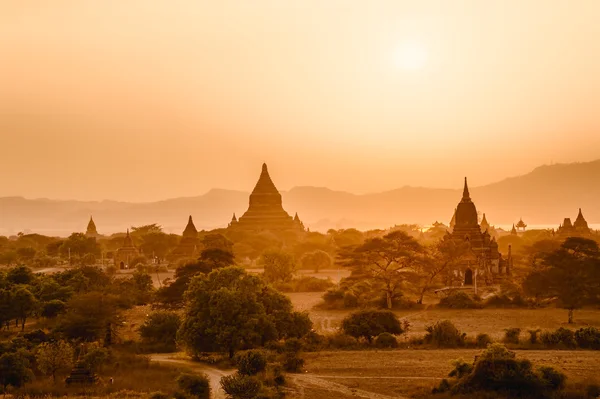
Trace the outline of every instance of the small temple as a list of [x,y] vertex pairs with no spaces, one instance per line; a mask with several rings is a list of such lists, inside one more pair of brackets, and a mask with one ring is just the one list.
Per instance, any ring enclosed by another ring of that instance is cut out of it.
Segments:
[[85,232],[86,237],[91,237],[95,238],[99,237],[95,223],[92,216],[90,216],[90,219],[87,226],[86,233]]
[[490,227],[490,226],[486,218],[486,214],[484,213],[483,212],[482,222],[481,220],[480,227],[482,232],[489,231]]
[[574,223],[572,223],[570,218],[565,218],[563,222],[559,227],[557,231],[558,236],[563,238],[570,237],[583,237],[591,235],[592,231],[589,227],[587,222],[583,216],[581,208],[579,208],[579,212],[577,217]]
[[513,223],[510,233],[511,235],[516,236],[518,235],[518,233],[514,223]]
[[[478,216],[475,204],[471,200],[466,177],[465,179],[462,198],[455,210],[453,218],[454,225],[451,233],[448,233],[447,238],[462,242],[466,241],[469,245],[469,252],[463,259],[458,269],[454,272],[459,275],[464,285],[473,285],[476,277],[481,283],[492,284],[500,280],[506,275],[510,274],[512,267],[512,258],[510,248],[508,258],[504,259],[499,251],[496,239],[491,237],[487,229],[482,231],[482,226],[478,222]],[[482,221],[489,225],[484,215]]]
[[261,174],[257,183],[249,198],[249,206],[247,211],[238,219],[234,214],[228,228],[234,230],[258,231],[265,230],[277,231],[290,230],[304,231],[304,226],[297,214],[293,218],[283,209],[282,202],[282,197],[272,181],[268,171],[267,165],[263,163]]
[[520,219],[515,226],[517,230],[517,231],[521,231],[524,232],[527,226],[527,225],[523,220],[521,217]]
[[170,258],[191,257],[197,254],[199,245],[198,232],[193,222],[191,214],[188,219],[188,222],[182,234],[182,237],[178,245],[171,253]]
[[135,266],[131,264],[134,259],[140,255],[139,250],[133,245],[133,241],[131,237],[128,228],[126,235],[124,239],[122,247],[117,250],[114,256],[114,263],[117,268],[122,269],[128,269]]

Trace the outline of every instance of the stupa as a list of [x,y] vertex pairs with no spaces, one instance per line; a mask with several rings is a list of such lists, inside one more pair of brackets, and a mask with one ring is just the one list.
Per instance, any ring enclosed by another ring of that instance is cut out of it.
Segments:
[[263,163],[261,174],[257,183],[249,198],[249,206],[247,211],[238,219],[234,215],[229,225],[229,229],[253,231],[269,230],[273,231],[290,230],[303,230],[304,228],[302,223],[297,215],[293,219],[283,208],[281,195],[275,186],[269,175],[267,165]]
[[86,237],[90,237],[97,238],[99,235],[97,231],[97,229],[92,217],[91,215],[87,226],[86,233],[85,232]]
[[560,237],[564,238],[573,236],[574,237],[582,237],[591,236],[592,232],[588,225],[588,224],[583,215],[580,207],[579,212],[577,217],[574,223],[571,223],[571,218],[565,218],[562,225],[560,225],[557,232]]
[[188,219],[188,222],[182,234],[182,237],[178,245],[172,252],[170,258],[186,257],[192,257],[197,253],[198,249],[199,240],[198,239],[198,232],[193,222],[191,214]]

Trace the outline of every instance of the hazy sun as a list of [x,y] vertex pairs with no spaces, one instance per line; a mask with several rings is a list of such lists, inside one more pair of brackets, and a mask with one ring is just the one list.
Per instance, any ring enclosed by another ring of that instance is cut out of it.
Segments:
[[404,41],[396,50],[394,56],[394,61],[397,66],[407,70],[416,70],[421,69],[426,65],[428,57],[427,49],[422,43],[415,41]]

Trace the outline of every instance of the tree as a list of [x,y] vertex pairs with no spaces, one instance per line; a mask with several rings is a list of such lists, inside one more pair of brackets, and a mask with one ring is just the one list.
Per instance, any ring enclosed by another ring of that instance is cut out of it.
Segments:
[[410,272],[415,270],[422,258],[423,248],[414,238],[402,231],[398,230],[387,234],[383,237],[368,238],[363,244],[353,248],[348,248],[339,254],[338,261],[343,266],[349,266],[364,272],[372,279],[380,283],[386,296],[387,309],[391,309],[393,305],[392,301],[400,285],[408,276]]
[[219,248],[207,248],[202,251],[198,260],[210,266],[211,270],[224,267],[231,266],[235,264],[235,258],[233,252]]
[[371,344],[373,337],[377,336],[383,333],[398,334],[402,334],[403,330],[399,320],[391,311],[383,310],[363,310],[351,314],[342,321],[342,329],[344,333],[357,338],[363,337]]
[[50,300],[42,305],[40,316],[47,318],[54,318],[65,311],[66,307],[65,302],[58,300]]
[[0,356],[0,384],[3,388],[3,392],[6,393],[8,386],[18,388],[22,386],[33,378],[33,373],[30,367],[29,361],[26,356],[19,352],[9,352]]
[[71,256],[77,258],[83,258],[87,254],[92,254],[98,256],[100,255],[100,248],[94,237],[88,237],[82,233],[73,233],[65,240],[63,242],[60,248],[60,252],[63,257]]
[[231,252],[233,248],[233,243],[228,238],[221,234],[208,234],[202,238],[202,243],[205,249],[212,249],[216,248]]
[[260,263],[264,268],[264,276],[267,281],[272,282],[286,282],[292,279],[296,269],[296,263],[292,255],[286,252],[277,250],[266,251],[261,257]]
[[132,235],[140,237],[151,233],[161,233],[163,228],[159,225],[155,223],[151,224],[145,225],[134,227],[136,226],[131,226],[131,233]]
[[208,275],[199,275],[192,280],[185,295],[188,304],[186,308],[184,320],[178,334],[178,339],[188,351],[194,354],[204,351],[227,351],[232,358],[237,350],[259,347],[270,341],[285,338],[294,332],[290,322],[294,314],[291,302],[287,297],[265,284],[261,278],[247,273],[243,269],[234,266],[215,270]]
[[422,284],[420,290],[420,296],[417,303],[422,304],[424,295],[430,288],[436,278],[446,271],[451,270],[460,263],[460,261],[468,249],[468,243],[465,241],[458,241],[446,236],[442,240],[438,241],[428,254],[423,254],[422,261],[416,264],[417,271],[422,280]]
[[18,257],[21,262],[29,262],[35,257],[36,253],[36,252],[35,248],[29,247],[20,247],[22,248],[18,248],[16,252]]
[[332,263],[331,256],[327,252],[320,250],[315,250],[317,251],[306,253],[301,259],[302,269],[312,269],[317,273],[321,269],[325,269],[331,267]]
[[10,321],[15,317],[14,314],[15,310],[13,304],[13,294],[12,290],[8,289],[0,289],[0,330],[5,326],[8,330]]
[[78,339],[87,342],[92,342],[100,339],[103,337],[107,338],[105,334],[110,331],[112,335],[113,331],[120,323],[120,319],[118,316],[115,297],[98,292],[91,292],[78,295],[72,298],[67,304],[67,312],[60,316],[55,327],[55,331],[63,334],[66,338],[74,340]]
[[175,350],[176,344],[177,332],[181,324],[181,319],[178,313],[166,311],[158,311],[151,314],[140,327],[140,334],[143,341],[152,344],[162,344],[173,351]]
[[166,257],[166,256],[177,244],[177,236],[164,233],[161,231],[155,231],[151,230],[151,231],[141,234],[141,249],[146,254],[155,256],[159,262]]
[[36,361],[38,369],[44,374],[52,376],[54,384],[56,381],[56,375],[60,370],[69,370],[73,363],[73,348],[67,342],[60,340],[61,341],[47,342],[42,344],[38,347],[36,355]]
[[16,286],[13,288],[12,299],[12,306],[14,310],[14,315],[16,319],[21,321],[21,330],[23,331],[27,317],[33,312],[36,307],[37,303],[35,296],[24,286]]
[[561,306],[568,310],[568,322],[573,323],[574,310],[579,308],[588,303],[596,302],[600,296],[600,249],[595,241],[583,238],[570,237],[562,244],[560,248],[544,256],[541,267],[529,274],[523,284],[526,293],[538,297],[557,298]]
[[17,285],[18,284],[26,285],[30,284],[34,281],[35,277],[31,269],[25,266],[17,266],[9,270],[7,274],[6,279],[9,283]]

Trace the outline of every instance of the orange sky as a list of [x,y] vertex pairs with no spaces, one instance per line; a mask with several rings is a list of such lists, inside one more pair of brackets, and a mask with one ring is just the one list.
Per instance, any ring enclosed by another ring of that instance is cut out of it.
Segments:
[[[2,1],[0,5],[0,195],[87,199],[149,200],[201,194],[213,187],[251,190],[265,160],[277,185],[282,190],[301,185],[322,186],[359,193],[385,190],[407,185],[460,188],[464,175],[476,186],[527,172],[539,164],[600,159],[600,1],[561,1],[542,0],[454,1],[394,0],[215,1],[77,0]],[[402,61],[407,44],[423,57],[417,68],[408,68]]]

